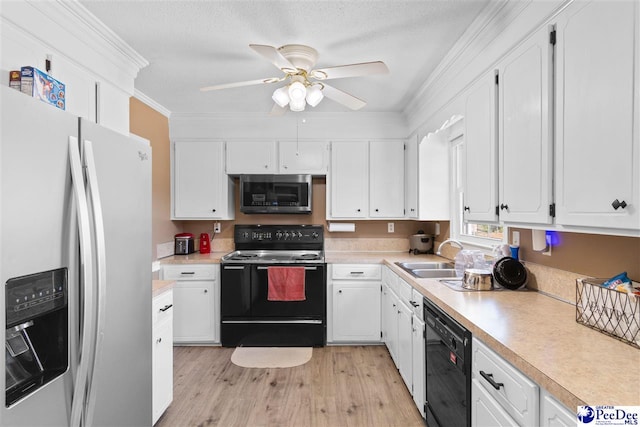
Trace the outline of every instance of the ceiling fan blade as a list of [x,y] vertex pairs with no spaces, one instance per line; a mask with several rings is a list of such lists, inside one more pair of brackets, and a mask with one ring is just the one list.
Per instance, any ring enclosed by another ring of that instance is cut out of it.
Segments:
[[337,102],[344,105],[353,110],[358,110],[362,108],[366,105],[366,102],[356,97],[329,85],[323,84],[325,86],[322,90],[324,96]]
[[312,77],[319,80],[333,79],[378,74],[388,74],[389,70],[385,63],[381,61],[376,61],[374,62],[370,62],[346,65],[317,69],[313,70],[308,74]]
[[287,110],[285,107],[281,107],[276,103],[275,102],[269,114],[269,116],[281,116],[285,114]]
[[259,54],[272,63],[278,68],[284,72],[297,72],[297,68],[278,51],[278,49],[272,46],[264,45],[250,44],[249,47]]
[[278,82],[283,80],[280,78],[268,78],[266,79],[261,79],[249,81],[231,83],[211,86],[204,87],[200,88],[201,92],[223,89],[233,88],[253,85],[273,83]]
[[267,79],[249,80],[245,82],[227,83],[219,85],[202,87],[200,89],[201,92],[206,92],[212,90],[226,89],[230,89],[236,87],[249,86],[272,83],[281,82],[283,79],[275,77],[271,77]]

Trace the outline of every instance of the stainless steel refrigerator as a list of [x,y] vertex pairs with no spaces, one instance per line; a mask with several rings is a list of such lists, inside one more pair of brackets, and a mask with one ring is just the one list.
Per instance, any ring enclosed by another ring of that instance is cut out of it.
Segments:
[[151,425],[152,416],[151,245],[151,150],[147,141],[114,132],[60,110],[5,86],[1,86],[0,199],[0,282],[4,286],[0,296],[0,329],[5,335],[5,351],[0,357],[7,373],[0,381],[6,394],[0,412],[0,426],[138,426]]

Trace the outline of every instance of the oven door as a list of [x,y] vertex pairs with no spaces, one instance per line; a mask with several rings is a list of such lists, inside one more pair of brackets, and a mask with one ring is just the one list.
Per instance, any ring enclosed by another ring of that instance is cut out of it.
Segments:
[[[284,265],[252,265],[251,284],[251,316],[263,318],[321,319],[325,317],[326,309],[326,289],[325,264],[288,264]],[[289,267],[303,267],[305,271],[305,299],[301,301],[268,301],[268,294],[269,283],[268,278],[268,266]]]

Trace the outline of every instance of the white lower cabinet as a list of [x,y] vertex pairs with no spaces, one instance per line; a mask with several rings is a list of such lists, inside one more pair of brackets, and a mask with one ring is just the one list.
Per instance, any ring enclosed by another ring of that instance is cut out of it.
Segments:
[[381,301],[380,282],[381,278],[380,265],[372,264],[329,264],[329,271],[330,282],[328,295],[330,300],[327,305],[329,312],[327,317],[329,321],[327,337],[327,342],[381,342]]
[[[474,337],[472,351],[472,379],[474,386],[472,390],[472,422],[473,426],[494,425],[506,425],[539,426],[539,386]],[[490,411],[493,416],[500,419],[504,416],[503,411],[508,415],[513,423],[499,424],[482,424],[486,421],[492,421],[484,411]],[[497,406],[502,410],[496,410]],[[473,414],[476,413],[475,421]]]
[[545,427],[572,427],[576,425],[576,414],[568,409],[545,390],[541,388],[540,403],[540,426]]
[[472,427],[494,427],[498,426],[505,427],[509,426],[518,427],[518,425],[499,403],[490,395],[475,377],[471,382],[472,392],[472,399],[471,406],[472,416]]
[[220,315],[220,305],[219,264],[186,264],[182,265],[168,265],[163,267],[163,280],[177,280],[174,289],[174,333],[173,342],[177,344],[210,344],[219,343]]
[[153,423],[154,425],[173,400],[173,292],[170,290],[164,292],[153,299],[152,306],[153,314],[152,325],[153,323],[152,362],[152,411]]
[[405,384],[411,393],[415,403],[424,418],[425,390],[425,365],[424,324],[422,314],[422,295],[401,278],[391,271],[388,267],[384,267],[383,274],[382,297],[383,340]]
[[412,393],[414,401],[423,418],[426,416],[425,411],[426,390],[425,387],[426,382],[425,363],[425,324],[423,320],[414,314],[412,318]]

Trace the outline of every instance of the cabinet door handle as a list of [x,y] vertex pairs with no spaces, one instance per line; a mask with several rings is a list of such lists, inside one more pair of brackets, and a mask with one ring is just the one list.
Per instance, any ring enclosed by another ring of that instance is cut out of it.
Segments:
[[194,272],[182,272],[179,274],[184,275],[193,275],[196,273]]
[[204,289],[204,293],[208,293],[208,290],[206,289]]
[[620,202],[618,199],[615,199],[611,204],[615,211],[616,210],[619,208],[623,208],[622,209],[626,208],[627,204],[624,200]]
[[361,209],[358,209],[355,211],[360,212],[361,212]]
[[169,304],[167,305],[166,305],[162,308],[159,309],[160,312],[164,312],[171,308],[173,305],[174,304]]
[[216,212],[216,209],[212,209],[212,212]]
[[341,290],[339,290],[338,293],[340,294],[344,291]]
[[361,275],[365,273],[362,271],[351,271],[350,274],[353,275]]
[[156,342],[156,343],[160,344],[158,343],[161,343],[162,339],[163,338],[159,337]]
[[469,206],[465,206],[463,210],[466,211],[470,212],[470,208]]
[[483,378],[487,381],[497,390],[498,390],[505,385],[502,383],[497,383],[493,378],[493,374],[488,374],[481,370],[480,373]]
[[507,204],[500,204],[500,209],[503,210],[507,210],[509,209]]
[[375,212],[379,212],[379,208],[378,210],[376,207]]
[[419,304],[417,302],[413,301],[409,301],[412,306],[417,308],[418,306],[419,308]]

